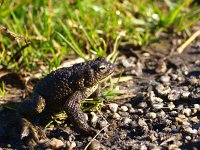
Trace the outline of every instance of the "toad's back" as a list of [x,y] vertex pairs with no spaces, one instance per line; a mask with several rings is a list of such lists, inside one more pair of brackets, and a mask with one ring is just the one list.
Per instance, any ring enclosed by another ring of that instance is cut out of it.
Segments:
[[85,89],[93,86],[94,82],[91,82],[89,86],[87,84],[87,80],[90,81],[96,80],[95,79],[90,79],[95,77],[91,76],[87,73],[91,72],[91,61],[86,62],[88,63],[82,63],[69,67],[61,68],[57,70],[52,72],[40,81],[39,82],[35,88],[35,92],[43,97],[46,101],[47,105],[51,104],[55,106],[59,105],[63,106],[64,103],[69,96],[74,92],[78,90],[84,93]]
[[[74,77],[75,79],[75,76],[73,76],[74,72],[72,67],[68,68],[62,68],[52,72],[52,73],[49,74],[38,83],[36,87],[36,91],[42,96],[46,99],[61,99],[65,97],[71,93],[72,91],[73,86],[71,87],[70,83],[70,79]],[[73,81],[72,79],[71,83]]]

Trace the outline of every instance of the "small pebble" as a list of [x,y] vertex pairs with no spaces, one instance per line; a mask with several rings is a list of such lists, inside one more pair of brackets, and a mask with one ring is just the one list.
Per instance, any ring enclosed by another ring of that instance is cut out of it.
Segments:
[[171,111],[170,114],[173,116],[177,116],[178,112],[174,110],[175,111]]
[[192,139],[191,136],[186,136],[185,138],[189,141]]
[[150,98],[155,97],[155,95],[154,91],[149,91],[148,94]]
[[130,57],[127,59],[123,59],[122,62],[123,66],[126,68],[135,66],[136,62],[136,58],[134,57]]
[[125,105],[129,108],[128,109],[134,108],[131,106],[133,105],[129,103]]
[[129,116],[129,113],[128,112],[120,111],[119,110],[119,115],[123,117],[125,117]]
[[153,104],[153,107],[157,109],[162,109],[164,105],[163,103],[159,103],[157,104]]
[[137,107],[142,108],[146,108],[147,107],[147,103],[145,102],[140,102],[137,106]]
[[177,106],[177,110],[179,111],[183,111],[184,107],[185,108],[183,104],[181,104]]
[[187,66],[185,65],[181,67],[181,69],[184,75],[188,75],[189,72],[187,71],[189,71]]
[[177,80],[178,76],[177,74],[171,74],[172,79],[173,81]]
[[158,116],[156,117],[163,118],[167,115],[166,114],[164,111],[159,112],[161,113],[155,114]]
[[185,115],[179,115],[175,118],[177,122],[183,123],[185,121],[186,117]]
[[114,113],[113,116],[114,119],[119,120],[120,120],[121,116],[117,113]]
[[151,141],[156,141],[157,137],[156,139],[155,134],[150,134],[149,137]]
[[63,140],[62,142],[61,140],[54,138],[51,139],[49,144],[51,148],[56,149],[63,148],[64,146]]
[[126,106],[121,106],[121,111],[125,111],[124,112],[128,111],[128,107]]
[[186,91],[183,91],[181,94],[181,98],[186,99],[188,99],[190,95],[190,92]]
[[196,109],[199,113],[200,111],[200,105],[198,104],[194,104],[194,109]]
[[168,150],[181,150],[178,145],[174,144],[172,144],[168,146]]
[[193,115],[197,113],[198,111],[198,110],[194,108],[193,110],[192,108],[192,113]]
[[69,141],[74,141],[76,139],[74,135],[75,134],[69,134]]
[[127,136],[127,132],[123,131],[121,131],[120,133],[119,131],[119,136],[121,140],[124,140]]
[[12,147],[11,144],[7,144],[7,147],[10,148]]
[[126,117],[126,118],[123,119],[124,124],[128,124],[133,121],[132,120],[132,119]]
[[110,103],[109,105],[109,109],[113,112],[117,112],[118,106],[118,104],[114,103]]
[[190,122],[186,119],[187,120],[183,120],[182,125],[186,127],[189,126],[190,126]]
[[71,150],[76,147],[76,143],[73,141],[69,142],[71,141],[67,141],[66,144],[66,146],[67,150]]
[[99,124],[101,128],[105,127],[107,125],[107,121],[103,121],[105,120],[101,121],[100,120]]
[[169,83],[170,79],[171,78],[167,75],[163,76],[161,76],[160,79],[162,83]]
[[113,128],[111,129],[116,129],[117,127],[117,126],[116,122],[112,122],[114,123],[111,123],[109,127]]
[[145,51],[142,55],[145,57],[149,57],[150,55],[150,53],[146,52]]
[[156,103],[162,103],[163,101],[164,100],[159,97],[151,97],[150,99],[153,104]]
[[152,112],[150,112],[146,114],[147,118],[154,119],[157,117],[156,113]]
[[179,114],[178,117],[182,119],[185,119],[187,117],[185,115]]
[[143,114],[144,112],[144,110],[142,109],[138,109],[138,113]]
[[183,86],[182,89],[183,91],[187,92],[189,89],[189,87],[187,86]]
[[97,122],[98,116],[93,112],[90,113],[92,116],[91,122],[93,123]]
[[163,84],[160,84],[155,87],[157,93],[161,96],[166,96],[170,93],[171,89],[169,86],[165,86],[167,87],[163,86]]
[[140,148],[140,150],[147,150],[148,148],[147,149],[146,145],[142,145]]
[[114,133],[113,131],[109,131],[105,133],[110,137],[111,137],[115,134]]
[[139,119],[138,121],[138,125],[141,127],[147,126],[147,124],[144,119]]
[[184,129],[185,131],[186,132],[192,134],[197,134],[197,130],[195,129],[190,128],[192,127],[188,127]]
[[173,110],[175,107],[174,103],[172,102],[171,101],[168,105],[168,108],[171,110]]
[[159,74],[162,73],[166,72],[167,68],[166,62],[162,59],[160,59],[160,61],[159,59],[155,69],[155,72]]
[[181,99],[180,98],[180,91],[174,90],[172,90],[168,95],[168,100],[173,101]]
[[170,127],[166,127],[162,130],[165,132],[166,132],[170,133],[172,130]]
[[94,139],[91,143],[88,148],[88,150],[99,150],[101,147],[101,145],[99,141]]
[[111,112],[108,108],[106,111],[107,114],[110,114]]
[[172,128],[172,132],[177,133],[179,132],[179,129],[175,128]]
[[191,109],[187,108],[186,107],[183,111],[183,112],[188,118],[190,116],[192,112]]
[[194,76],[191,76],[188,80],[191,85],[196,85],[194,84],[198,83],[198,79]]
[[177,78],[179,82],[184,81],[184,78],[180,76],[177,77],[179,78]]
[[132,108],[130,108],[129,111],[129,113],[135,113],[136,111],[136,109]]
[[197,117],[196,115],[194,118],[193,116],[190,120],[194,123],[199,123],[200,121]]
[[[200,65],[200,60],[196,60],[195,63],[196,65]],[[199,44],[198,42],[199,45],[196,47],[200,47],[200,42]]]

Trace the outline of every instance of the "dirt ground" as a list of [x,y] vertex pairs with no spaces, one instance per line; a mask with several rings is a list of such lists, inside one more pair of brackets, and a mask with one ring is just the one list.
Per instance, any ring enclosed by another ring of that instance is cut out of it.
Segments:
[[[121,68],[124,68],[124,72],[116,89],[122,90],[123,94],[115,97],[113,101],[105,101],[101,111],[87,112],[88,122],[95,128],[99,130],[103,129],[96,137],[96,139],[91,139],[93,138],[77,131],[75,126],[67,119],[60,124],[54,122],[49,126],[45,128],[51,117],[40,117],[35,120],[38,130],[42,130],[47,135],[46,139],[41,139],[41,144],[37,144],[28,136],[20,141],[20,135],[21,127],[19,114],[13,109],[23,100],[30,96],[32,88],[37,80],[25,78],[23,76],[15,73],[2,74],[0,80],[4,82],[6,86],[7,98],[0,100],[0,149],[44,149],[48,148],[53,149],[88,149],[110,149],[114,150],[119,149],[131,149],[129,150],[140,149],[144,150],[151,149],[199,149],[200,145],[200,53],[200,38],[192,42],[180,55],[175,51],[176,43],[179,39],[173,37],[172,39],[164,39],[159,42],[150,44],[145,51],[136,50],[132,51],[128,50],[130,46],[120,46],[121,56],[117,57],[116,64],[119,72]],[[116,73],[113,78],[117,78],[120,74]]]

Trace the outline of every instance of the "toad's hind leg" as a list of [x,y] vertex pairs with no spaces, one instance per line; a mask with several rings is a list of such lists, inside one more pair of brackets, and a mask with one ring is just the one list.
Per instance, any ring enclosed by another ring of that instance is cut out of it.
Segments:
[[45,99],[36,92],[35,92],[33,96],[33,99],[31,100],[27,100],[22,103],[19,109],[20,113],[24,114],[25,115],[32,115],[41,113],[44,109],[46,105]]
[[35,93],[32,100],[27,100],[22,103],[19,109],[19,113],[20,112],[23,117],[22,117],[21,122],[22,129],[21,132],[21,139],[24,139],[24,137],[30,137],[31,140],[32,138],[37,143],[39,143],[39,139],[45,139],[46,135],[45,134],[40,128],[36,128],[28,119],[24,118],[23,118],[24,116],[30,118],[40,113],[44,110],[46,103],[45,104],[45,99],[36,92]]
[[67,100],[65,104],[65,109],[68,115],[79,128],[84,131],[92,135],[96,134],[96,130],[89,126],[85,117],[85,116],[80,108],[80,101],[85,98],[82,94],[82,93],[78,91],[74,93],[67,99]]

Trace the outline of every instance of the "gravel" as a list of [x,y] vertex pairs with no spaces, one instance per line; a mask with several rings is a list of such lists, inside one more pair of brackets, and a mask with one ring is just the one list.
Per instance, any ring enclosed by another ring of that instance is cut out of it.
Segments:
[[[188,48],[186,51],[179,55],[171,55],[169,58],[167,54],[158,70],[157,67],[161,58],[155,57],[146,51],[146,55],[141,54],[141,68],[137,68],[137,58],[131,58],[126,61],[121,60],[115,65],[125,67],[124,75],[130,74],[132,78],[130,81],[120,81],[118,87],[124,91],[122,95],[116,96],[119,100],[105,101],[101,111],[101,116],[97,111],[85,112],[86,117],[90,125],[99,131],[104,128],[97,136],[94,141],[92,137],[80,132],[72,122],[68,119],[64,121],[62,120],[54,120],[50,117],[37,118],[36,122],[36,126],[46,133],[48,144],[41,143],[41,144],[35,146],[32,141],[32,146],[36,149],[72,149],[76,150],[85,148],[88,143],[91,142],[88,149],[106,149],[110,150],[119,149],[151,149],[155,150],[160,149],[198,149],[200,144],[200,107],[199,103],[200,95],[200,71],[199,61],[195,64],[200,57],[198,53],[191,55],[192,49]],[[15,132],[20,130],[19,121],[11,110],[0,109],[1,110],[0,117],[0,147],[12,149],[26,149],[30,148],[28,138],[22,141],[15,137],[19,137],[18,132]],[[138,72],[132,67],[134,66],[141,71],[139,75],[135,74],[133,76],[132,72]],[[129,93],[137,95],[131,97],[125,98],[122,96],[127,96]],[[52,120],[51,126],[45,128],[45,125],[49,123]],[[122,76],[123,80],[127,76]],[[133,91],[138,91],[135,93],[131,93]],[[146,64],[150,64],[148,68]]]
[[114,103],[110,103],[109,105],[109,109],[113,112],[117,112],[118,108],[118,104]]
[[64,146],[64,145],[63,141],[55,138],[52,138],[49,143],[49,146],[53,149],[57,149],[65,147]]

